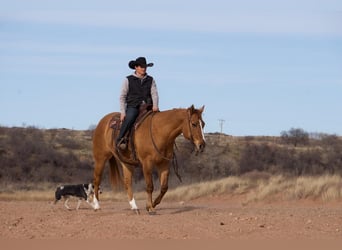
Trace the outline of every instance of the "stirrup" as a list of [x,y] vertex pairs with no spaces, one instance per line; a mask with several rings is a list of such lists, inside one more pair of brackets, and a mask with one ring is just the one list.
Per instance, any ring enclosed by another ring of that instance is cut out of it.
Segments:
[[126,150],[127,148],[127,140],[124,138],[122,138],[117,144],[117,148],[121,150]]

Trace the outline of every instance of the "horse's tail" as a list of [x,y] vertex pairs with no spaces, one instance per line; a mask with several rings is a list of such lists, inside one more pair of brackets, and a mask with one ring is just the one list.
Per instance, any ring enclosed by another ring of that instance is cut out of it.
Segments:
[[123,185],[122,175],[121,174],[117,163],[115,158],[113,157],[109,159],[110,171],[110,179],[112,186],[114,190],[118,190],[122,189]]

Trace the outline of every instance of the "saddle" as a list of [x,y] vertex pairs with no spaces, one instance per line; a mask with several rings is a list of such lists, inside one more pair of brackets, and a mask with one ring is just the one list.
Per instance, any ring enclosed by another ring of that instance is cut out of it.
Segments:
[[[146,118],[148,116],[152,113],[152,105],[150,104],[141,104],[139,108],[139,114],[134,124],[129,131],[128,130],[124,136],[124,138],[127,142],[128,146],[127,152],[119,153],[126,158],[136,161],[135,145],[134,144],[133,138],[135,131]],[[109,127],[113,129],[112,138],[115,143],[115,141],[119,134],[121,127],[120,115],[114,115],[110,121],[109,123]]]
[[[137,118],[132,128],[137,129],[138,127],[151,112],[152,110],[152,105],[150,104],[141,104],[139,108],[139,113]],[[110,121],[109,123],[109,127],[115,130],[120,130],[121,126],[121,124],[120,117],[114,115]],[[130,132],[129,130],[128,133]]]

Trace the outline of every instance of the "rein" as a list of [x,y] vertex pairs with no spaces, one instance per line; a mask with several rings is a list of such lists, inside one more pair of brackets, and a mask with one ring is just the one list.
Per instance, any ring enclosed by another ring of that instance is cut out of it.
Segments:
[[190,116],[189,112],[187,112],[188,116],[188,123],[189,127],[190,139],[191,143],[195,144],[194,143],[193,134],[192,135],[191,124],[191,114]]
[[[150,134],[152,143],[156,151],[160,156],[162,158],[165,160],[170,161],[172,160],[172,164],[176,175],[180,182],[182,182],[181,176],[180,175],[178,171],[178,167],[179,169],[177,158],[175,153],[173,151],[172,158],[168,158],[161,153],[156,144],[153,137],[152,130],[152,124],[153,118],[156,113],[154,112],[153,112],[151,117],[150,130]],[[176,149],[177,149],[177,146],[175,142],[174,144]]]

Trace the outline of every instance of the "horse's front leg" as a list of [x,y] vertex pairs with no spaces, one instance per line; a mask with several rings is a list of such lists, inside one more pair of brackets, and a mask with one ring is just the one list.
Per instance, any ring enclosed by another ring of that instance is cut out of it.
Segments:
[[150,164],[143,164],[143,172],[145,180],[146,185],[147,199],[146,205],[146,209],[150,214],[154,214],[155,212],[155,211],[152,204],[152,193],[154,188],[153,184],[152,175],[152,165]]
[[133,194],[132,186],[132,182],[133,168],[124,164],[122,164],[123,168],[124,181],[124,185],[127,193],[130,206],[132,210],[139,214],[139,210],[136,204]]
[[155,208],[161,201],[168,189],[168,184],[169,170],[169,166],[167,163],[166,165],[159,169],[159,173],[160,185],[161,188],[160,193],[156,199],[154,200],[153,204],[153,208]]

